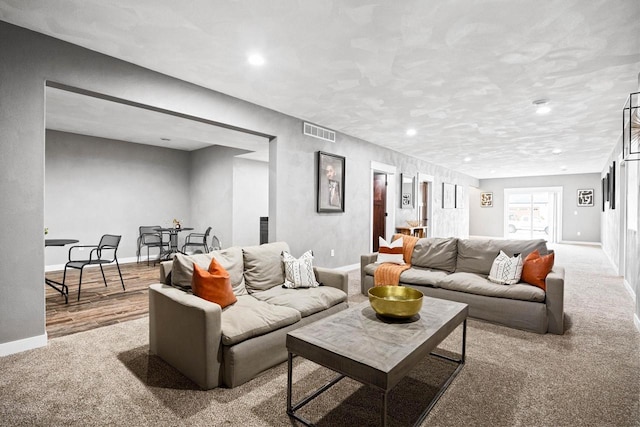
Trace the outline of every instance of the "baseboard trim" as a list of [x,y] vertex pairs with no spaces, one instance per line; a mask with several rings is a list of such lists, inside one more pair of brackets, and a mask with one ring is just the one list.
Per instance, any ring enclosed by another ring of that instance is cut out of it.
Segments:
[[355,264],[347,265],[335,268],[334,268],[335,270],[344,271],[349,271],[360,268],[360,264],[358,263]]
[[623,281],[624,286],[631,296],[634,302],[635,302],[637,297],[634,291],[631,286],[626,279],[625,277]]
[[0,344],[0,357],[6,356],[17,353],[37,348],[47,346],[47,332],[41,335],[18,340],[6,343]]
[[601,242],[580,241],[561,240],[557,243],[561,244],[582,245],[589,246],[595,246],[602,247],[602,246]]

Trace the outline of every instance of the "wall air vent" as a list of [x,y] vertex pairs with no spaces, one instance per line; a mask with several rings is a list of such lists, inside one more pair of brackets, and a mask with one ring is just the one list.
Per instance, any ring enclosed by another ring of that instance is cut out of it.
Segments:
[[336,133],[333,131],[319,127],[310,123],[304,122],[303,127],[303,134],[327,141],[332,142],[336,142]]

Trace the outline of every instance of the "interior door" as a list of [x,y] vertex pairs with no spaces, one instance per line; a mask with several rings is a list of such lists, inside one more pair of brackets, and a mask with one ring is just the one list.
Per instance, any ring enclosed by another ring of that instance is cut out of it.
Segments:
[[379,236],[386,238],[385,228],[386,216],[386,199],[387,175],[382,173],[374,173],[373,184],[373,236],[372,234],[373,251],[377,252],[379,248]]

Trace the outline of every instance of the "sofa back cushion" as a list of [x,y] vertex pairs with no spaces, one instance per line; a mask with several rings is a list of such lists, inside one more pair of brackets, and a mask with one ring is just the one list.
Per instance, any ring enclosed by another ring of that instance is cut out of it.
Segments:
[[457,255],[457,238],[423,238],[418,240],[414,248],[411,260],[412,266],[441,270],[453,273],[456,269]]
[[185,289],[190,289],[193,273],[193,263],[195,263],[206,271],[211,263],[211,259],[215,257],[222,267],[229,273],[232,288],[235,295],[247,295],[248,293],[245,287],[245,281],[243,273],[243,256],[241,247],[231,247],[229,248],[202,254],[186,255],[178,253],[174,256],[171,274],[171,285]]
[[244,263],[244,274],[246,287],[249,293],[266,290],[276,286],[282,285],[285,281],[284,266],[283,267],[282,256],[283,251],[290,252],[289,245],[285,242],[276,242],[255,246],[251,246],[242,248]]
[[503,240],[481,239],[459,239],[457,246],[457,259],[456,272],[466,272],[487,275],[489,274],[494,260],[502,250],[507,256],[512,257],[516,254],[521,254],[523,260],[530,253],[537,249],[542,254],[547,254],[547,250],[546,241],[542,239],[528,240]]

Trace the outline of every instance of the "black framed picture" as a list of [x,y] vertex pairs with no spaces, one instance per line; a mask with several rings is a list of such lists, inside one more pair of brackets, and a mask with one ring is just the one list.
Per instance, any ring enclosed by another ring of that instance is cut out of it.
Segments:
[[322,213],[341,212],[345,212],[345,170],[346,162],[345,157],[320,151],[317,151],[317,212]]
[[577,189],[577,207],[594,207],[594,189]]
[[480,203],[481,207],[493,207],[493,193],[491,192],[482,192],[481,194]]
[[610,209],[616,209],[615,188],[615,160],[609,168],[608,181],[609,188],[608,190],[609,194],[609,205]]

